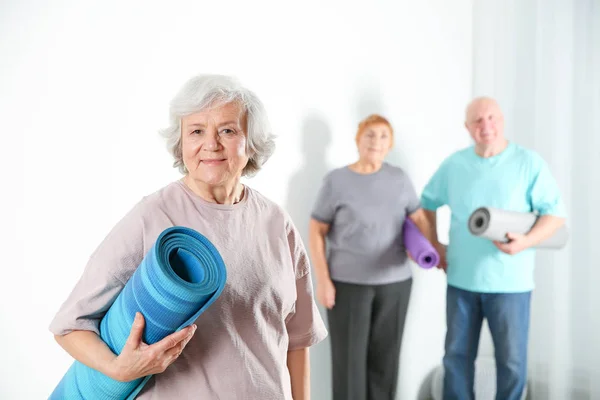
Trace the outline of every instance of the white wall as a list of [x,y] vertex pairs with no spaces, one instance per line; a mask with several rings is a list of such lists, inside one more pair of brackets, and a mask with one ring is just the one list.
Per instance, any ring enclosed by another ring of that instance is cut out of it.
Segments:
[[[566,2],[559,0],[536,2],[510,0],[501,2],[488,0],[475,2],[473,33],[474,79],[473,90],[476,95],[486,94],[496,96],[505,110],[507,137],[539,152],[549,164],[563,194],[569,214],[568,224],[571,236],[570,242],[562,251],[539,251],[536,272],[536,287],[532,299],[529,351],[529,371],[532,399],[556,400],[600,399],[600,292],[596,289],[600,278],[599,265],[600,249],[593,240],[599,236],[600,216],[597,205],[600,200],[600,112],[600,0]],[[482,338],[481,354],[494,354],[488,331]]]
[[[462,125],[463,109],[471,94],[471,1],[379,1],[356,3],[301,2],[301,6],[271,2],[178,2],[106,1],[93,4],[66,0],[48,4],[33,1],[5,2],[0,11],[0,127],[4,141],[2,165],[8,187],[3,201],[3,232],[0,328],[0,341],[4,348],[0,372],[0,399],[41,399],[49,394],[73,360],[54,341],[46,327],[79,276],[91,252],[110,228],[139,198],[179,177],[156,131],[166,123],[168,102],[183,80],[199,72],[236,74],[264,100],[279,138],[277,151],[265,169],[248,183],[288,209],[306,239],[308,215],[322,176],[330,169],[356,160],[353,138],[358,121],[372,111],[389,116],[397,132],[396,147],[388,160],[407,169],[419,192],[444,156],[469,142]],[[399,398],[415,400],[429,371],[440,362],[443,350],[445,277],[440,271],[416,272],[401,361]],[[330,399],[329,345],[327,340],[312,351],[313,399]]]

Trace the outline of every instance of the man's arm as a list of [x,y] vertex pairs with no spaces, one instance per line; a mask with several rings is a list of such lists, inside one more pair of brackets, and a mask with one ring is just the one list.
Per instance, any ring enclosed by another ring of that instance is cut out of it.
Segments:
[[524,235],[522,234],[508,233],[507,236],[509,243],[495,242],[495,245],[502,251],[508,254],[516,254],[528,248],[537,246],[540,243],[549,238],[559,229],[565,224],[565,218],[549,215],[542,215],[536,222],[530,231]]
[[549,238],[559,229],[565,224],[566,219],[564,218],[551,215],[545,215],[540,217],[530,231],[526,236],[528,239],[530,246],[535,246]]
[[559,229],[565,224],[566,218],[566,214],[565,205],[561,197],[560,190],[558,185],[552,174],[549,166],[539,155],[534,153],[531,157],[531,161],[533,174],[530,178],[530,186],[528,192],[528,197],[532,210],[537,212],[540,216],[530,231],[526,235],[510,233],[507,233],[508,243],[503,243],[495,242],[496,246],[502,251],[509,254],[516,254],[525,249],[536,246],[553,235]]

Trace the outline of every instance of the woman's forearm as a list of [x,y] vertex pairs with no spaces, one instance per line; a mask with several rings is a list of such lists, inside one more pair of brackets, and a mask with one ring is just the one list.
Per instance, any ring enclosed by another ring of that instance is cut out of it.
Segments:
[[292,392],[292,398],[295,400],[310,400],[310,373],[309,350],[308,348],[288,351],[288,355],[287,364],[290,375],[290,379]]
[[118,380],[113,367],[116,356],[99,336],[95,332],[82,330],[77,330],[64,335],[55,335],[55,339],[61,347],[67,351],[73,358],[87,366],[96,370],[111,378]]
[[315,275],[318,282],[330,280],[329,270],[326,258],[326,237],[325,239],[326,232],[322,224],[311,219],[309,233],[309,248],[311,260],[315,271]]
[[435,245],[439,243],[437,233],[437,223],[436,212],[422,209],[417,210],[417,211],[410,215],[411,219],[419,229],[424,236],[430,241],[430,243]]

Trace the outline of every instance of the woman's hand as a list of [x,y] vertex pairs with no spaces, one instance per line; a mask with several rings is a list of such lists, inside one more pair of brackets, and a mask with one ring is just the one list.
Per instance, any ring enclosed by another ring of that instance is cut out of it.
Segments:
[[335,303],[335,299],[336,289],[331,279],[327,279],[329,280],[317,281],[317,299],[322,305],[328,309],[334,308]]
[[149,345],[142,341],[142,336],[145,324],[144,317],[137,312],[131,329],[130,334],[119,356],[116,357],[113,362],[113,378],[119,381],[125,382],[134,380],[149,375],[161,373],[171,364],[177,359],[195,332],[197,327],[193,325],[187,327],[166,337],[155,344]]

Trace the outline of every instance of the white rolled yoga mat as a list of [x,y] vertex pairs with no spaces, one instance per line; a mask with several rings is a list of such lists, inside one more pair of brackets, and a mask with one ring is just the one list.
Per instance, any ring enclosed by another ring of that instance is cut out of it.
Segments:
[[[519,212],[487,207],[481,207],[474,211],[471,215],[468,222],[469,230],[473,235],[485,238],[494,241],[507,242],[506,233],[512,233],[525,234],[529,232],[539,217],[536,213],[529,213]],[[559,249],[565,246],[568,240],[568,232],[565,224],[555,232],[555,234],[534,247],[540,248]]]

